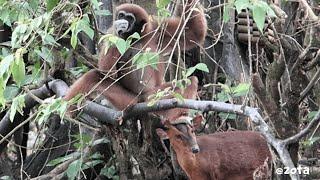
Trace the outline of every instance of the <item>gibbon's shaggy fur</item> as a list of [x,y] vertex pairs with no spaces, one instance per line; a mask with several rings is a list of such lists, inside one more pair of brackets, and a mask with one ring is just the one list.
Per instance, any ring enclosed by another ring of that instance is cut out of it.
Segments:
[[[165,69],[167,64],[165,59],[163,58],[163,54],[172,52],[178,44],[181,50],[188,50],[196,46],[203,43],[206,35],[207,26],[204,14],[200,9],[194,8],[196,0],[185,0],[185,9],[180,4],[180,13],[186,17],[170,17],[165,19],[160,23],[150,20],[150,16],[142,7],[132,4],[122,4],[116,8],[115,19],[113,26],[114,34],[126,40],[128,37],[136,32],[141,36],[141,39],[134,41],[129,49],[122,55],[121,55],[116,47],[109,47],[106,53],[102,50],[99,56],[99,70],[92,70],[86,73],[74,83],[66,94],[65,99],[69,100],[79,93],[87,93],[94,89],[105,96],[117,109],[122,110],[131,105],[141,101],[146,101],[146,97],[160,89],[172,87],[172,82],[164,82]],[[138,70],[132,65],[132,60],[135,55],[144,51],[155,52],[160,54],[159,62],[156,70],[150,66]],[[192,83],[181,93],[184,98],[196,98],[198,78],[192,77],[191,80]],[[166,111],[166,117],[180,116],[175,112]],[[190,18],[186,18],[190,12]],[[116,83],[114,79],[119,79]],[[183,30],[183,34],[179,33]]]

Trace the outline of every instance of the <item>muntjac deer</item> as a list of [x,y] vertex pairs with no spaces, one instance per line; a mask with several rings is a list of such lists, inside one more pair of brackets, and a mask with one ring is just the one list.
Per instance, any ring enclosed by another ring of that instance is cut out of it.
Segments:
[[266,142],[262,136],[259,133],[250,131],[242,131],[224,132],[198,136],[195,135],[193,126],[191,123],[191,117],[183,116],[174,121],[165,121],[165,129],[171,145],[176,153],[178,163],[187,175],[190,180],[246,180],[253,179],[253,174],[256,169],[264,164],[266,160],[271,160],[271,155]]

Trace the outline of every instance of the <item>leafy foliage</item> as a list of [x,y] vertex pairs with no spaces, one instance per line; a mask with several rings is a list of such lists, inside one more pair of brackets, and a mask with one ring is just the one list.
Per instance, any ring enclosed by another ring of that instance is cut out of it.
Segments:
[[228,4],[224,7],[223,21],[225,22],[229,21],[230,17],[229,13],[233,6],[235,7],[237,12],[239,13],[243,10],[247,9],[251,11],[253,15],[253,18],[255,22],[257,25],[258,29],[262,32],[263,30],[266,17],[267,16],[271,17],[275,17],[276,16],[274,12],[271,8],[265,1],[261,0],[235,0]]
[[[209,72],[209,70],[205,63],[199,63],[198,64],[185,70],[186,71],[182,71],[183,78],[179,80],[173,80],[173,86],[175,86],[182,90],[183,91],[187,86],[191,84],[190,78],[189,80],[188,78],[197,70],[199,70],[205,72]],[[171,96],[175,98],[180,101],[182,101],[184,100],[183,96],[179,93],[177,93],[170,87],[168,87],[163,90],[159,90],[154,94],[149,96],[148,99],[149,100],[148,105],[151,106],[153,105],[160,100],[166,97],[170,97]]]
[[[44,69],[45,65],[53,66],[56,62],[57,57],[66,51],[70,51],[70,49],[64,48],[64,51],[53,51],[63,47],[59,41],[63,39],[69,39],[71,48],[76,48],[78,41],[78,36],[81,31],[92,39],[96,35],[91,26],[89,15],[95,14],[104,15],[111,15],[110,12],[100,10],[101,3],[96,0],[91,1],[83,11],[79,8],[77,0],[72,2],[55,0],[46,0],[42,1],[34,0],[25,1],[21,4],[16,1],[0,0],[0,25],[4,24],[12,28],[12,32],[11,41],[6,43],[8,47],[0,46],[0,104],[3,110],[8,103],[11,103],[10,118],[12,121],[17,111],[21,113],[24,105],[23,99],[24,93],[15,98],[24,86],[34,84],[44,80],[42,74],[46,73]],[[50,105],[46,104],[41,106],[37,118],[41,123],[51,113],[56,111],[62,115],[65,108],[66,103],[62,103],[60,99]]]
[[53,113],[58,113],[63,120],[63,118],[64,116],[68,106],[68,102],[63,100],[64,99],[59,98],[57,99],[52,99],[52,101],[48,103],[43,103],[45,104],[40,105],[39,110],[37,114],[36,119],[39,123],[40,124],[41,124],[46,120],[47,120],[49,116]]
[[105,41],[106,45],[104,52],[107,53],[108,49],[112,46],[116,46],[116,47],[121,55],[123,55],[126,51],[130,47],[133,40],[137,40],[140,39],[140,35],[138,33],[134,33],[125,40],[115,35],[111,34],[107,34],[101,37],[99,41],[100,44],[103,41]]
[[169,17],[171,15],[170,11],[169,11],[165,8],[170,4],[171,0],[156,0],[156,2],[158,17],[163,19],[164,18]]
[[218,101],[220,101],[224,102],[228,101],[233,98],[242,97],[243,97],[248,94],[248,93],[250,89],[250,84],[246,83],[241,83],[234,87],[229,87],[228,85],[222,84],[218,84],[221,86],[222,90],[217,96]]

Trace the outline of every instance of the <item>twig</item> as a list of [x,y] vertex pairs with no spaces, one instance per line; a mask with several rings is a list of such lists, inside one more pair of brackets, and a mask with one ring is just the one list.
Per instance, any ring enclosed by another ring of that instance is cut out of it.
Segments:
[[317,15],[315,15],[315,14],[310,6],[307,2],[306,0],[298,0],[298,3],[299,1],[307,12],[308,18],[312,21],[318,21],[319,19]]
[[5,141],[7,140],[8,141],[12,134],[20,128],[31,120],[36,116],[36,113],[33,114],[28,118],[15,127],[15,128],[5,135],[6,136],[1,137],[0,144],[1,144]]
[[311,133],[311,131],[320,121],[320,111],[318,111],[314,118],[312,120],[308,125],[308,126],[299,132],[299,133],[284,140],[283,139],[283,143],[289,145],[287,144],[291,144],[294,143],[298,141],[302,138],[306,136],[310,131]]
[[311,80],[307,86],[300,94],[299,102],[301,102],[306,96],[312,88],[318,81],[320,77],[320,68],[319,68]]

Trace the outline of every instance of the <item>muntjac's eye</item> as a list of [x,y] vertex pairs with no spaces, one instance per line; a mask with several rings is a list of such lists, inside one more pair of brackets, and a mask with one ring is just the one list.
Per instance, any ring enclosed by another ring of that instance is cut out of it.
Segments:
[[183,138],[184,137],[180,134],[179,134],[175,136],[176,138],[182,140]]

